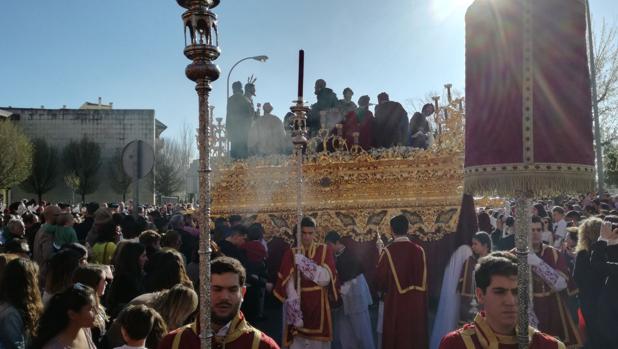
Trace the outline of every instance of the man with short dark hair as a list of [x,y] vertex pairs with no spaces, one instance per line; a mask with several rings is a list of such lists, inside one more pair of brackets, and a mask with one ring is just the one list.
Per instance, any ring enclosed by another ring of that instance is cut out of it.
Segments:
[[80,223],[75,225],[75,229],[77,237],[80,243],[85,243],[86,238],[94,223],[94,217],[95,213],[99,208],[99,204],[95,202],[91,202],[86,205],[86,211],[84,220]]
[[573,210],[566,212],[565,219],[567,223],[567,226],[576,227],[578,227],[581,219],[581,214],[574,210]]
[[[243,349],[247,348],[258,349],[279,349],[278,345],[268,336],[250,325],[245,319],[240,309],[246,289],[245,285],[246,277],[245,269],[237,260],[227,257],[218,257],[211,262],[211,318],[214,335],[211,340],[212,349],[224,348],[229,349]],[[200,349],[199,324],[196,320],[191,324],[171,332],[162,339],[158,349]]]
[[[474,321],[457,330],[450,333],[443,337],[439,349],[473,349],[477,348],[510,349],[517,349],[516,325],[518,316],[517,279],[517,261],[515,256],[507,252],[495,252],[478,260],[474,275],[476,285],[475,294],[484,311],[477,314]],[[550,336],[530,327],[529,332],[530,349],[565,349],[564,344]]]
[[427,300],[427,273],[425,253],[422,247],[413,242],[408,238],[409,222],[405,215],[397,215],[390,220],[390,226],[394,239],[392,243],[383,249],[380,255],[375,278],[376,289],[383,294],[384,306],[383,323],[381,345],[381,349],[390,349],[407,348],[428,349]]
[[321,127],[326,127],[326,125],[321,125],[321,113],[327,113],[331,111],[331,109],[336,109],[338,104],[338,99],[336,95],[331,89],[327,87],[326,81],[322,79],[318,79],[315,83],[314,88],[314,92],[317,98],[317,102],[311,105],[310,113],[308,114],[306,124],[310,137],[316,136]]
[[[338,299],[336,266],[333,251],[324,244],[315,243],[316,223],[312,217],[305,217],[300,221],[301,235],[300,248],[296,247],[286,251],[282,260],[273,294],[284,304],[285,318],[283,340],[283,345],[292,349],[325,349],[330,348],[332,337],[332,325],[330,304],[329,299],[334,301]],[[297,289],[297,277],[300,277],[300,290]]]
[[358,108],[357,107],[356,103],[352,101],[352,97],[354,94],[353,90],[349,87],[346,87],[343,91],[343,99],[339,100],[338,104],[338,108],[341,115],[345,116],[349,113],[354,111]]
[[229,218],[229,223],[230,227],[234,227],[242,224],[242,216],[238,215],[231,215]]
[[221,241],[219,243],[219,247],[222,253],[226,256],[234,258],[241,262],[244,266],[247,263],[245,251],[240,248],[245,243],[247,236],[247,228],[241,225],[236,225],[230,229],[230,234]]

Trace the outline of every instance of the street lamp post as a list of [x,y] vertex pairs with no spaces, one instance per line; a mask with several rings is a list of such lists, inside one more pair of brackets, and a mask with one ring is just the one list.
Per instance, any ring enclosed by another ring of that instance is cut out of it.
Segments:
[[210,83],[219,78],[220,68],[212,62],[220,56],[220,50],[218,46],[217,16],[209,10],[219,5],[220,0],[177,0],[178,4],[187,10],[182,14],[184,28],[185,44],[184,53],[186,57],[193,61],[185,69],[186,77],[196,83],[196,90],[199,102],[199,126],[198,130],[199,156],[199,251],[199,272],[200,276],[199,293],[199,325],[200,349],[211,349],[211,339],[213,335],[211,324],[211,306],[210,283],[211,279],[210,266],[210,197],[210,139],[209,94],[212,88]]
[[244,58],[236,62],[231,68],[228,73],[227,78],[227,98],[229,99],[230,96],[229,91],[229,82],[231,74],[231,73],[236,66],[240,63],[244,61],[252,59],[258,61],[262,62],[266,62],[268,60],[268,56],[264,55],[261,55],[257,56],[252,56]]

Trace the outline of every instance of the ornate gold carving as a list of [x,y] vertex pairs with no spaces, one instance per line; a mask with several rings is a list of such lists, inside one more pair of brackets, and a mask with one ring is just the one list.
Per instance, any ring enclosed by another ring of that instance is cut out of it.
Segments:
[[[411,220],[411,231],[423,240],[435,240],[456,229],[463,186],[463,112],[460,108],[461,100],[457,99],[438,111],[441,132],[436,135],[436,142],[427,150],[403,147],[356,152],[343,151],[331,152],[308,152],[303,163],[303,212],[317,218],[320,235],[334,229],[343,235],[349,235],[360,241],[375,239],[377,233],[390,235],[389,220],[393,215],[403,213]],[[220,216],[242,214],[251,222],[261,222],[269,235],[278,235],[291,241],[296,209],[296,177],[295,161],[293,157],[275,155],[266,157],[255,157],[236,162],[223,158],[216,159],[214,165],[212,195],[213,214]]]

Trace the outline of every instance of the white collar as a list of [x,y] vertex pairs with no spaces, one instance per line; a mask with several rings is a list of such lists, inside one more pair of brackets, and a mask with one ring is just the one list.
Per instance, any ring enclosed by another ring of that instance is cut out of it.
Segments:
[[410,242],[410,239],[406,236],[398,236],[400,237],[395,237],[393,241],[394,242]]
[[229,331],[232,321],[231,321],[226,324],[226,325],[219,329],[219,330],[216,334],[217,337],[225,337]]

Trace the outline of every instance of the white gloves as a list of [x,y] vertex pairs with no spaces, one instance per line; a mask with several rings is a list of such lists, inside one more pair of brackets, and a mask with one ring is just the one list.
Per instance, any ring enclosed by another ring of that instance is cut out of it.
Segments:
[[543,262],[541,258],[536,255],[536,253],[532,252],[530,252],[529,251],[527,261],[528,259],[528,264],[531,266],[537,266],[541,264]]

